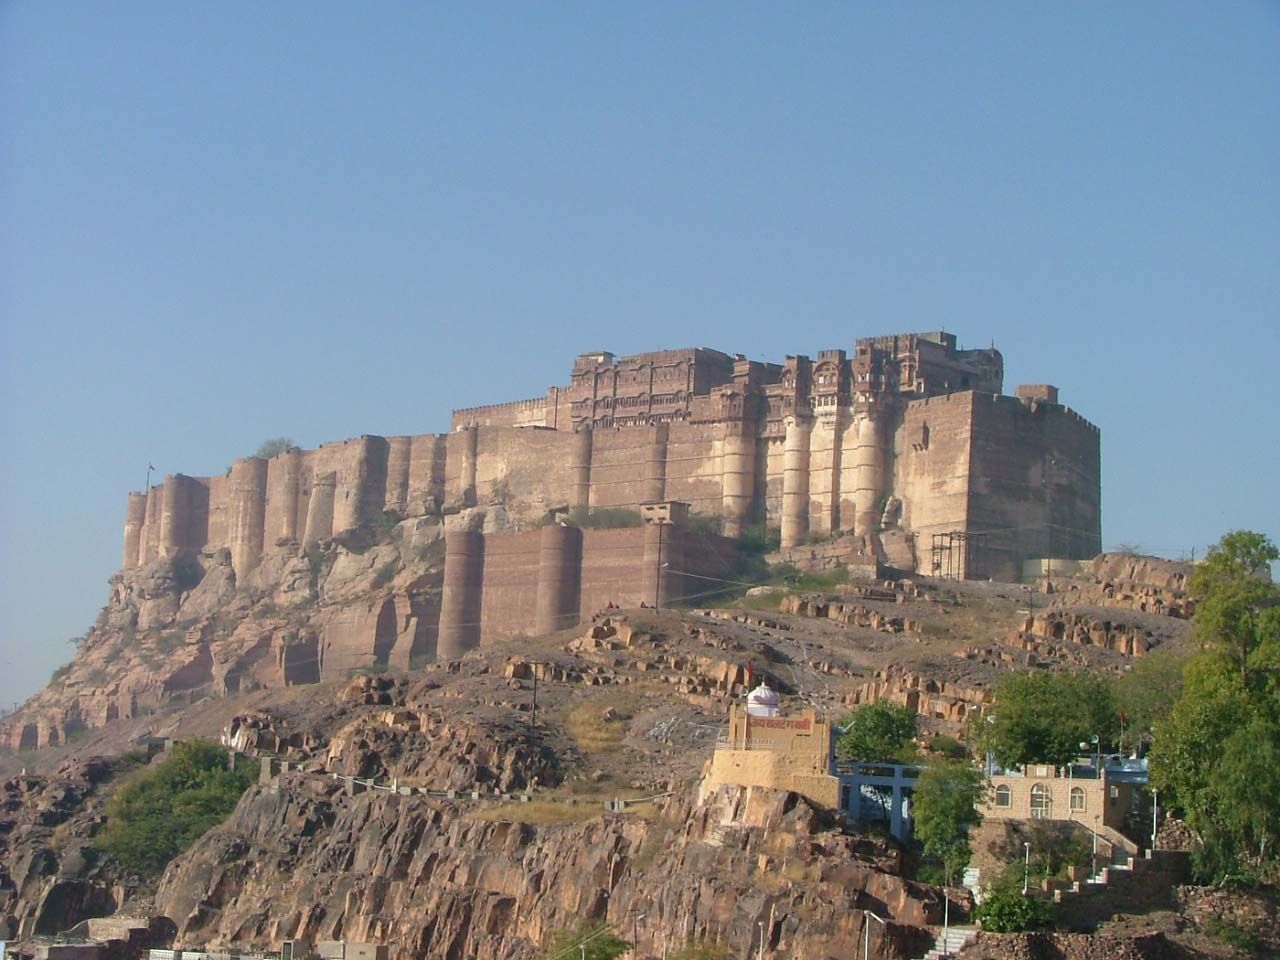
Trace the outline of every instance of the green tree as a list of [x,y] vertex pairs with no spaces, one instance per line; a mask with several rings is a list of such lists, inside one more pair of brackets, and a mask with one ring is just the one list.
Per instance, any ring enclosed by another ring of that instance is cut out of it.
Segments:
[[264,440],[253,455],[258,458],[269,459],[297,447],[291,438],[281,436]]
[[256,762],[241,760],[235,771],[227,770],[227,751],[210,741],[192,741],[176,745],[169,759],[138,771],[121,785],[107,806],[108,822],[95,845],[129,869],[145,876],[157,876],[171,859],[228,816],[256,776]]
[[585,920],[575,927],[554,932],[550,946],[542,955],[543,960],[578,960],[585,956],[586,960],[611,960],[630,951],[630,944],[616,936],[606,925],[597,921]]
[[969,835],[972,828],[979,824],[982,818],[978,808],[984,796],[985,782],[980,771],[971,764],[961,761],[938,761],[930,764],[919,777],[912,798],[912,824],[915,837],[921,844],[925,855],[941,862],[948,884],[967,864],[971,855]]
[[1187,657],[1175,652],[1158,648],[1149,654],[1134,661],[1130,669],[1113,682],[1113,694],[1118,713],[1123,716],[1123,735],[1127,745],[1149,740],[1157,724],[1167,718],[1181,695]]
[[909,752],[908,748],[916,733],[917,714],[908,707],[882,702],[878,702],[860,707],[845,717],[840,725],[843,731],[837,741],[837,750],[842,757],[871,762],[892,762],[904,758]]
[[1259,572],[1278,555],[1268,537],[1247,531],[1235,531],[1224,536],[1193,574],[1189,588],[1197,603],[1195,626],[1203,651],[1186,663],[1181,696],[1167,718],[1156,725],[1150,757],[1152,785],[1160,790],[1165,803],[1180,810],[1199,838],[1192,856],[1198,878],[1209,883],[1264,873],[1277,865],[1276,848],[1280,841],[1280,687],[1280,592]]
[[1054,674],[1036,672],[1007,674],[996,684],[994,709],[987,735],[987,744],[1000,764],[1007,767],[1032,763],[1066,765],[1080,754],[1080,744],[1098,735],[1102,744],[1110,743],[1118,730],[1118,719],[1111,687],[1104,679],[1084,673]]
[[1280,589],[1267,578],[1270,564],[1280,558],[1280,552],[1268,537],[1256,532],[1240,530],[1228,533],[1209,550],[1203,562],[1196,566],[1188,585],[1189,592],[1196,600],[1195,624],[1197,635],[1203,647],[1221,653],[1238,673],[1245,691],[1254,691],[1258,682],[1280,666]]

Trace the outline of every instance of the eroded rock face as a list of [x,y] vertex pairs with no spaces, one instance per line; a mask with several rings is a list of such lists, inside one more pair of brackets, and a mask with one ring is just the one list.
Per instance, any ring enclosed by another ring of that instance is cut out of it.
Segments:
[[386,666],[404,669],[433,660],[443,552],[434,548],[442,529],[438,518],[417,518],[379,536],[359,530],[303,550],[295,541],[278,540],[251,572],[238,582],[227,549],[180,553],[113,576],[109,600],[97,625],[83,638],[74,661],[48,686],[0,724],[0,741],[17,750],[63,743],[69,734],[159,709],[167,704],[341,677],[361,668]]
[[123,895],[120,878],[99,857],[90,842],[101,819],[101,785],[113,775],[113,762],[100,758],[65,763],[48,777],[18,776],[0,784],[0,915],[11,939],[58,933],[89,917],[98,917],[114,911]]
[[863,906],[897,918],[887,934],[884,956],[906,956],[909,947],[920,953],[929,937],[917,926],[939,918],[940,904],[933,890],[896,877],[898,852],[869,838],[845,836],[793,793],[724,787],[695,808],[689,795],[670,798],[655,817],[600,815],[580,823],[552,825],[519,822],[520,805],[510,807],[511,821],[470,819],[463,808],[422,798],[365,793],[350,797],[322,778],[284,774],[278,787],[252,789],[225,826],[211,832],[167,870],[156,894],[156,907],[178,925],[178,944],[269,944],[292,936],[387,941],[397,957],[528,957],[556,929],[575,926],[585,916],[624,922],[634,910],[647,914],[638,931],[642,956],[691,939],[721,939],[733,955],[747,955],[763,921],[769,950],[793,957],[852,956],[860,943]]

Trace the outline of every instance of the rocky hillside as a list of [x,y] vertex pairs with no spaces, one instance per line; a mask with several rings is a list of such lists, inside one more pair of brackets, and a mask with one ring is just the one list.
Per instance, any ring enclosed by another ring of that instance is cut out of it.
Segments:
[[[435,517],[355,529],[303,552],[296,544],[278,544],[249,575],[238,582],[227,549],[164,558],[111,577],[108,604],[79,644],[74,660],[55,674],[50,684],[0,725],[0,738],[15,751],[58,744],[80,732],[212,696],[347,677],[352,670],[368,667],[409,668],[423,663],[428,642],[417,616],[424,606],[438,607],[441,577],[443,521]],[[449,518],[451,523],[482,524],[485,515],[474,511]]]
[[[441,522],[419,520],[350,532],[307,553],[283,549],[238,583],[224,553],[187,555],[114,577],[109,604],[66,671],[7,723],[6,781],[0,892],[11,940],[60,931],[90,917],[114,913],[165,919],[181,945],[273,946],[291,936],[386,940],[397,957],[530,957],[552,932],[591,917],[626,927],[637,912],[643,952],[717,938],[739,956],[756,947],[762,929],[770,956],[850,956],[859,944],[863,907],[895,921],[871,932],[888,956],[920,956],[937,919],[940,891],[906,880],[902,852],[887,838],[849,833],[794,794],[726,788],[697,805],[697,785],[733,698],[741,696],[753,672],[790,697],[837,711],[882,698],[906,704],[920,713],[926,731],[958,733],[971,705],[984,702],[1001,673],[1036,666],[1120,671],[1137,657],[1188,642],[1182,586],[1129,561],[1101,558],[1083,578],[1024,587],[921,579],[850,583],[816,580],[762,589],[713,609],[604,611],[593,622],[548,636],[511,638],[447,663],[423,662],[415,611],[439,601]],[[229,818],[171,863],[162,878],[130,876],[95,851],[106,802],[137,757],[125,752],[142,737],[221,736],[231,750],[263,759],[264,775]]]

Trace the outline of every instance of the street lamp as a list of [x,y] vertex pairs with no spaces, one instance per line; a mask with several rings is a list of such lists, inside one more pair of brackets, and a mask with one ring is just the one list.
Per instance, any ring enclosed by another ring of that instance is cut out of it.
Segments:
[[638,924],[639,921],[645,919],[646,915],[641,913],[632,913],[633,925],[632,952],[632,959],[637,958]]
[[949,894],[951,881],[951,864],[949,859],[944,859],[945,874],[944,903],[943,957],[950,957],[949,946],[949,912],[950,898]]
[[864,908],[864,941],[863,960],[869,960],[869,922],[873,919],[885,926],[887,921],[870,910]]
[[764,954],[764,921],[758,921],[759,938],[758,949],[758,960],[763,960]]
[[1080,750],[1087,750],[1090,745],[1095,746],[1095,776],[1101,778],[1100,743],[1100,736],[1094,733],[1087,742],[1080,742]]
[[1028,894],[1029,880],[1029,857],[1031,846],[1030,841],[1024,841],[1024,882],[1022,890],[1023,897]]
[[1095,814],[1094,819],[1094,824],[1092,842],[1092,870],[1091,877],[1097,878],[1097,863],[1098,827],[1100,816]]

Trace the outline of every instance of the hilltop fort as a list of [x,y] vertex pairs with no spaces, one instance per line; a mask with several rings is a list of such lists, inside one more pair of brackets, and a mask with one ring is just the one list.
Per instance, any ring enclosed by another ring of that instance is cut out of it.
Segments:
[[447,514],[484,504],[502,507],[501,527],[526,527],[560,511],[626,508],[666,501],[687,502],[693,515],[720,516],[725,536],[736,537],[749,525],[778,525],[784,550],[843,530],[864,539],[866,552],[909,572],[1017,581],[1027,558],[1089,559],[1100,551],[1100,453],[1098,428],[1061,404],[1056,386],[1020,386],[1014,397],[1003,395],[1003,359],[996,349],[958,350],[954,334],[932,332],[859,339],[851,356],[839,348],[768,364],[699,347],[617,357],[602,350],[575,358],[568,382],[532,399],[453,411],[450,434],[388,437],[371,436],[235,462],[224,477],[171,476],[149,492],[129,494],[124,535],[125,569],[184,550],[229,547],[233,568],[241,577],[278,545],[309,545],[389,511],[401,518]]
[[995,349],[961,350],[950,333],[920,333],[859,340],[851,356],[838,349],[767,364],[702,348],[616,357],[603,351],[576,357],[567,383],[534,399],[454,411],[451,430],[443,435],[368,436],[236,461],[222,477],[173,476],[127,499],[122,570],[112,577],[109,601],[70,665],[0,727],[0,739],[21,748],[60,742],[74,731],[144,714],[178,700],[335,680],[361,669],[404,669],[573,627],[609,607],[632,609],[689,603],[763,573],[745,546],[778,543],[774,569],[839,564],[871,577],[890,570],[955,579],[1021,580],[1027,561],[1088,559],[1100,550],[1099,432],[1058,401],[1057,388],[1043,384],[1003,395],[1003,359]]

